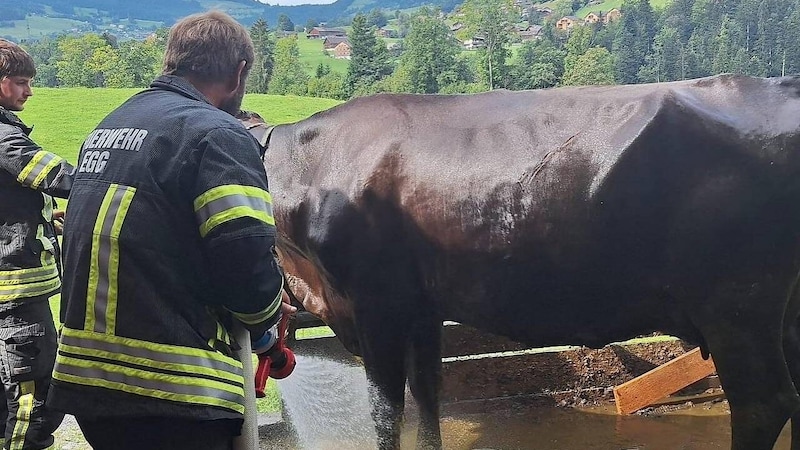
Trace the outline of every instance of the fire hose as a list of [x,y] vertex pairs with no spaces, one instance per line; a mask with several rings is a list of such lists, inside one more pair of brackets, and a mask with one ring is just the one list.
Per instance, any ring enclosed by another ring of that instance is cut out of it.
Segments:
[[241,435],[235,438],[233,445],[233,450],[258,450],[258,429],[256,403],[256,398],[264,398],[268,378],[279,379],[285,378],[291,374],[296,364],[295,355],[286,345],[288,323],[290,318],[288,314],[284,314],[279,322],[276,342],[270,350],[258,355],[258,362],[257,369],[253,370],[251,341],[248,330],[239,322],[235,321],[233,332],[234,338],[241,344],[241,348],[236,355],[243,365],[245,400],[245,414]]

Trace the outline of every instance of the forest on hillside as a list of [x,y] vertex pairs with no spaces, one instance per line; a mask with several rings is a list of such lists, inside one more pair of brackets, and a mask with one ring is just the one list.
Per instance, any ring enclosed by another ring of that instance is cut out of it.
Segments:
[[[478,92],[497,88],[526,89],[595,84],[625,84],[681,80],[725,73],[770,77],[800,73],[800,0],[673,0],[662,9],[654,9],[647,0],[623,0],[619,20],[574,26],[567,30],[556,29],[556,22],[584,5],[580,1],[556,0],[546,18],[526,10],[510,0],[467,0],[448,15],[437,9],[421,8],[412,13],[373,13],[356,15],[349,27],[350,58],[346,73],[334,71],[322,63],[310,77],[300,61],[297,39],[306,39],[305,34],[277,33],[262,19],[249,27],[258,55],[248,83],[249,92],[316,96],[343,99],[379,92],[448,93]],[[44,86],[145,87],[158,73],[167,29],[162,29],[142,41],[117,41],[112,34],[66,36],[23,43],[38,63],[37,83]],[[400,32],[401,40],[390,47],[375,31],[390,20]],[[541,24],[537,39],[521,42],[517,30]],[[478,38],[483,45],[475,50],[464,50],[464,40]],[[453,22],[463,25],[453,32]]]

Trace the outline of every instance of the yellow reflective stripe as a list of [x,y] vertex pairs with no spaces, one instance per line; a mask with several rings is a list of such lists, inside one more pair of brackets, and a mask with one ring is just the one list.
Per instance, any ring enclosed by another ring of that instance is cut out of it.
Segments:
[[60,165],[63,159],[59,157],[55,156],[43,167],[33,181],[31,186],[37,189],[46,178],[53,169]]
[[218,363],[219,367],[226,367],[237,372],[242,371],[242,363],[235,358],[227,356],[215,351],[189,347],[150,342],[142,340],[63,327],[60,344],[76,345],[92,349],[92,345],[87,343],[79,344],[75,340],[83,340],[96,342],[95,348],[104,348],[112,353],[125,354],[161,361],[165,363],[180,361],[182,357],[193,358],[199,360],[206,360]]
[[104,221],[115,192],[117,184],[112,184],[107,191],[101,204],[94,226],[91,253],[88,283],[85,321],[84,328],[88,330],[94,329],[96,319],[94,313],[97,292],[100,276],[99,258],[101,239],[101,233]]
[[251,217],[257,219],[270,225],[274,225],[274,218],[265,212],[253,210],[252,208],[246,207],[238,207],[229,209],[225,212],[214,215],[200,227],[200,231],[201,237],[205,237],[212,229],[221,224],[236,219],[246,217]]
[[215,227],[231,220],[246,217],[254,218],[270,225],[274,225],[275,221],[272,212],[272,203],[271,194],[267,191],[256,187],[237,185],[224,185],[210,189],[195,199],[194,204],[195,213],[200,227],[200,233],[203,238]]
[[[126,383],[121,381],[112,381],[101,378],[93,378],[66,373],[56,370],[53,374],[53,379],[74,384],[106,388],[133,394],[166,400],[202,405],[222,407],[244,414],[245,409],[243,404],[211,396],[190,395],[158,390]],[[117,373],[123,376],[127,375],[135,379],[134,373],[138,372],[131,369],[122,368]],[[56,360],[56,365],[69,365],[70,360],[60,356]],[[95,364],[93,368],[102,372],[110,372],[109,367]],[[241,389],[242,398],[245,392]]]
[[40,150],[33,156],[26,166],[25,165],[17,178],[17,181],[22,184],[27,184],[24,182],[30,178],[35,178],[39,173],[31,174],[37,166],[45,157],[49,155],[49,152],[44,151]]
[[35,386],[34,381],[26,381],[19,384],[20,394],[18,401],[18,408],[16,414],[16,421],[10,443],[9,450],[20,450],[24,448],[25,440],[29,426],[34,400],[34,392]]
[[281,292],[283,288],[283,280],[281,280],[281,287],[276,298],[262,311],[255,313],[240,313],[231,311],[238,320],[245,324],[251,325],[263,322],[269,319],[278,313],[281,305],[282,297]]
[[61,285],[61,280],[56,273],[55,278],[43,281],[12,285],[0,285],[0,302],[8,301],[23,298],[28,298],[50,294],[58,290]]
[[244,381],[241,362],[212,350],[156,343],[64,327],[62,330],[53,378],[79,384],[104,387],[156,398],[223,407],[243,412]]
[[[94,358],[102,358],[108,360],[102,363],[103,367],[119,362],[130,364],[135,364],[144,368],[150,368],[160,370],[167,370],[186,373],[187,377],[195,375],[205,375],[220,378],[238,384],[242,382],[242,377],[230,372],[216,370],[212,368],[190,364],[171,363],[160,361],[124,354],[117,354],[103,350],[89,349],[68,345],[61,343],[59,349],[69,354],[76,359],[80,356],[84,356],[91,357],[84,360],[90,361]],[[232,384],[220,381],[210,380],[205,378],[193,377],[217,388],[231,392],[238,392]],[[178,383],[181,384],[199,384],[195,382],[190,383]]]
[[56,265],[53,263],[45,266],[33,268],[0,271],[0,286],[7,285],[15,285],[32,282],[40,281],[51,278],[58,275],[58,270]]
[[106,323],[106,332],[113,335],[115,332],[118,292],[119,249],[119,237],[124,220],[126,216],[135,193],[135,188],[127,187],[123,195],[120,205],[113,222],[111,236],[111,244],[108,273],[109,283],[107,298],[106,315],[105,319]]

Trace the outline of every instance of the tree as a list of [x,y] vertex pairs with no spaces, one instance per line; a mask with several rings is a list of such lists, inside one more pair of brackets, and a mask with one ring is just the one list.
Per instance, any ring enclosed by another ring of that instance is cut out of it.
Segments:
[[281,95],[305,95],[307,92],[308,78],[299,59],[299,50],[297,42],[297,35],[284,38],[278,39],[275,48],[275,63],[273,75],[270,81],[268,92],[272,94]]
[[314,97],[318,97],[338,99],[345,99],[344,88],[344,75],[338,72],[331,72],[329,69],[328,72],[321,76],[310,79],[308,83],[308,95]]
[[94,87],[103,86],[102,73],[98,71],[98,62],[91,59],[98,49],[103,54],[108,54],[106,50],[112,50],[105,40],[96,34],[91,33],[78,37],[67,36],[59,41],[58,46],[63,58],[57,62],[57,76],[60,84],[67,87]]
[[439,77],[453,68],[456,62],[456,57],[460,52],[460,45],[451,37],[449,27],[441,20],[436,17],[420,15],[413,19],[409,33],[405,40],[405,50],[401,57],[400,64],[404,69],[408,77],[410,92],[419,93],[439,93]]
[[368,93],[370,86],[392,73],[392,68],[384,41],[376,37],[373,28],[368,26],[366,22],[366,16],[358,13],[353,20],[351,30],[348,35],[351,46],[351,59],[345,79],[345,92],[348,98],[357,92]]
[[466,0],[461,8],[465,16],[465,22],[466,28],[470,33],[483,37],[486,45],[482,65],[485,69],[489,88],[494,89],[497,80],[502,80],[507,73],[507,68],[505,62],[508,54],[507,46],[510,41],[510,32],[519,15],[517,8],[511,0]]
[[307,32],[316,27],[320,24],[319,23],[316,19],[310,18],[306,21],[305,30]]
[[382,10],[377,8],[371,10],[367,16],[367,24],[372,27],[381,28],[387,25],[388,22],[386,17]]
[[278,18],[277,23],[277,29],[284,31],[292,31],[295,29],[295,25],[286,13],[281,13]]
[[564,70],[565,51],[556,48],[551,41],[543,40],[525,42],[520,50],[513,71],[515,80],[514,89],[536,89],[556,86],[562,77]]
[[254,22],[249,31],[254,45],[255,55],[254,63],[248,78],[247,91],[255,93],[266,93],[273,73],[275,63],[274,58],[275,45],[270,35],[268,26],[265,20],[259,19]]
[[679,29],[671,26],[666,26],[659,30],[654,39],[653,48],[653,52],[647,56],[645,66],[641,69],[638,77],[640,81],[647,82],[656,82],[682,80],[686,78],[686,49],[681,40]]
[[23,42],[22,45],[26,49],[33,59],[37,70],[36,80],[37,86],[56,87],[59,83],[57,75],[58,71],[57,62],[62,56],[58,46],[58,42],[54,39],[45,37],[36,41],[30,42]]
[[608,50],[602,47],[595,47],[589,49],[582,55],[577,60],[571,70],[565,70],[565,72],[562,84],[566,86],[593,85],[599,85],[614,84],[614,59]]
[[565,72],[572,72],[577,61],[591,46],[592,42],[592,29],[587,26],[579,26],[572,29],[568,40],[565,46],[567,53],[564,59],[564,68]]
[[655,18],[653,10],[648,0],[623,0],[621,9],[622,17],[617,36],[614,41],[613,50],[616,57],[615,74],[617,81],[621,83],[637,83],[638,79],[638,72],[645,62],[655,35]]
[[742,73],[744,68],[737,65],[737,54],[740,47],[738,44],[740,32],[736,23],[726,15],[719,32],[714,39],[714,45],[716,51],[712,61],[712,71],[714,74],[725,73]]
[[783,21],[784,50],[785,60],[782,65],[783,73],[800,73],[800,2],[794,1],[791,14]]

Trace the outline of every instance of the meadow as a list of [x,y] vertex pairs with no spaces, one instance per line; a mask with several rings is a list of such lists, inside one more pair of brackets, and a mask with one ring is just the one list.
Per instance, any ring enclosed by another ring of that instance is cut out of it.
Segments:
[[[85,138],[107,114],[142,89],[68,88],[34,88],[34,96],[30,98],[26,104],[25,110],[19,113],[20,118],[29,126],[35,126],[31,136],[38,145],[65,158],[74,165],[77,161],[79,148]],[[342,102],[336,100],[301,97],[268,95],[262,94],[247,94],[244,99],[242,107],[247,110],[256,111],[270,124],[292,123]],[[280,401],[275,382],[269,379],[267,397],[258,401],[259,412],[274,412],[280,410]],[[51,298],[50,305],[57,322],[60,299],[58,295]],[[59,208],[66,208],[66,202],[60,201]]]

